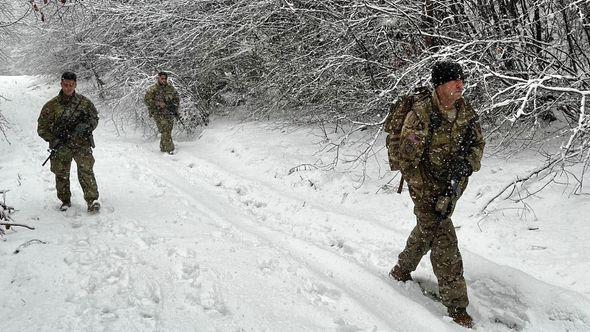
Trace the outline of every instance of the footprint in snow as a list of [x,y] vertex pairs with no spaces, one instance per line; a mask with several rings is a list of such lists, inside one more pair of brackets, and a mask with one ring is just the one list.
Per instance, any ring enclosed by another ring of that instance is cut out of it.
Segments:
[[201,292],[198,298],[198,303],[202,306],[204,310],[214,315],[216,314],[220,314],[224,316],[230,314],[229,310],[225,304],[222,298],[220,291],[215,287],[209,287]]
[[140,316],[147,319],[156,318],[162,305],[162,296],[160,287],[156,282],[134,279],[129,288],[129,296],[128,303],[136,307]]
[[338,290],[327,286],[323,284],[309,280],[303,284],[303,285],[300,289],[309,299],[313,304],[319,304],[328,305],[337,302],[341,299],[342,293]]
[[194,280],[200,276],[200,266],[198,263],[190,261],[184,261],[181,268],[180,278],[184,280]]
[[516,289],[510,285],[504,284],[496,280],[487,278],[474,281],[469,285],[473,290],[473,297],[477,298],[479,308],[489,308],[490,322],[504,325],[510,329],[520,331],[528,324],[530,320],[527,314],[529,310],[528,306],[522,301],[523,295]]

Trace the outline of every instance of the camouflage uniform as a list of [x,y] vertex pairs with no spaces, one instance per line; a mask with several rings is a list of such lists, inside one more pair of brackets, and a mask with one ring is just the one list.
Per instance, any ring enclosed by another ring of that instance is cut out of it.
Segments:
[[[172,152],[175,148],[172,139],[172,131],[174,123],[174,117],[178,114],[179,96],[175,88],[170,84],[163,85],[158,83],[156,83],[148,89],[145,95],[144,100],[149,112],[149,116],[154,118],[158,129],[161,135],[160,144],[160,150],[163,152]],[[160,103],[163,103],[164,107],[159,106]]]
[[53,147],[59,139],[62,144],[51,159],[51,171],[55,174],[57,195],[62,202],[70,202],[70,171],[72,159],[76,162],[79,181],[84,194],[84,198],[88,205],[98,199],[99,195],[93,170],[93,166],[95,161],[91,151],[94,146],[92,131],[98,126],[98,114],[96,108],[90,100],[82,95],[77,93],[70,97],[66,96],[60,91],[59,95],[45,104],[38,119],[38,134]]
[[[398,265],[405,271],[414,271],[423,256],[430,250],[433,269],[438,280],[441,299],[451,315],[455,309],[467,308],[468,302],[466,284],[463,275],[463,263],[458,247],[457,238],[451,218],[452,211],[458,197],[453,200],[448,217],[442,220],[435,208],[438,199],[448,191],[450,164],[463,151],[462,157],[468,161],[474,171],[479,170],[485,144],[476,113],[462,98],[455,103],[456,115],[454,119],[448,119],[439,109],[436,92],[417,98],[405,120],[400,137],[400,168],[408,184],[411,197],[414,203],[414,213],[417,218],[417,224],[410,234],[405,248],[399,255]],[[461,193],[466,187],[468,179],[464,177],[460,182]]]

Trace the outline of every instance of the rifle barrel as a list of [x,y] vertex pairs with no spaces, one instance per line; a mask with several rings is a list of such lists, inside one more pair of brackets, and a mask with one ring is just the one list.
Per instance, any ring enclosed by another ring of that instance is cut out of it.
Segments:
[[42,164],[42,166],[45,166],[46,162],[50,160],[52,156],[54,156],[57,151],[63,144],[63,143],[59,142],[61,143],[57,144],[54,148],[47,150],[51,153],[49,155]]
[[50,159],[53,154],[53,152],[50,153],[50,154],[45,160],[42,164],[42,166],[46,166],[45,165]]

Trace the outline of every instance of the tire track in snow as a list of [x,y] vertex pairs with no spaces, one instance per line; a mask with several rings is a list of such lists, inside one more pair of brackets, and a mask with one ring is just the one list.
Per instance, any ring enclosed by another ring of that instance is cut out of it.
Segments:
[[[422,305],[415,303],[400,292],[386,276],[378,274],[357,263],[316,245],[275,230],[257,222],[253,222],[251,217],[246,216],[238,209],[230,208],[223,203],[226,199],[220,196],[217,190],[210,190],[211,184],[206,182],[189,179],[183,180],[178,177],[161,175],[154,175],[171,185],[184,194],[190,202],[190,206],[198,209],[215,222],[221,224],[230,224],[243,232],[253,235],[278,250],[287,254],[292,258],[312,271],[325,283],[342,293],[366,313],[374,318],[365,318],[364,321],[374,321],[379,329],[405,331],[432,330],[443,331],[454,327],[440,319],[440,323],[433,326],[432,322],[422,325],[420,317],[428,312]],[[150,167],[163,171],[157,172],[164,174],[173,174],[178,171],[173,167],[173,162],[156,161],[152,160]],[[398,299],[404,300],[403,307],[399,305]],[[211,197],[219,197],[219,200],[212,200]],[[378,289],[374,289],[374,285],[379,285]]]
[[[396,243],[391,242],[396,234],[403,233],[400,228],[387,226],[378,220],[358,218],[339,211],[336,207],[326,208],[319,202],[307,199],[301,204],[302,200],[294,195],[276,190],[271,185],[235,175],[219,165],[206,161],[207,172],[200,177],[219,179],[215,185],[226,191],[234,205],[247,211],[268,228],[271,222],[274,230],[300,238],[313,243],[319,247],[330,247],[361,264],[373,266],[377,270],[387,269],[392,262],[392,248],[404,246],[406,238],[401,235]],[[325,217],[325,220],[316,220],[318,215]],[[277,207],[281,207],[282,212],[277,212]],[[348,234],[354,234],[354,238],[349,237]]]
[[[233,205],[246,211],[257,219],[265,227],[271,227],[276,231],[303,239],[324,248],[330,247],[344,256],[350,257],[362,265],[369,265],[380,271],[389,269],[393,257],[392,248],[400,248],[404,246],[406,241],[406,236],[396,234],[403,234],[408,231],[394,225],[387,225],[379,220],[367,219],[346,214],[335,206],[324,207],[320,202],[308,198],[304,200],[292,194],[275,189],[269,184],[251,179],[247,177],[238,176],[218,164],[208,161],[200,160],[189,164],[188,169],[184,169],[186,178],[197,176],[208,180],[210,185],[214,185],[225,191]],[[202,167],[195,167],[196,163]],[[177,168],[177,173],[182,170]]]
[[[477,269],[473,269],[471,273],[466,276],[472,301],[481,305],[470,308],[471,312],[475,311],[475,317],[479,325],[496,331],[515,330],[526,330],[531,323],[547,325],[551,324],[564,329],[578,328],[590,329],[590,316],[587,315],[587,311],[576,308],[565,310],[557,303],[545,309],[549,318],[544,322],[530,313],[530,309],[537,306],[534,299],[520,300],[519,297],[528,298],[526,294],[517,295],[516,286],[506,278],[495,280],[490,280],[480,275],[476,279]],[[280,192],[267,185],[238,177],[227,171],[223,178],[232,177],[236,178],[227,188],[231,193],[233,185],[237,189],[231,194],[236,202],[256,217],[264,217],[264,225],[268,228],[269,215],[273,211],[265,212],[264,206],[271,206],[285,199]],[[382,242],[373,248],[367,248],[360,244],[354,248],[336,253],[362,266],[370,265],[369,271],[379,275],[379,266],[383,265],[381,259],[376,263],[354,254],[354,250],[379,251],[379,245],[389,245]],[[421,303],[426,307],[433,307],[431,301],[424,297],[416,285],[411,284],[402,286],[407,295]],[[304,241],[308,241],[318,247],[323,248],[333,247],[319,236],[312,234],[303,234]],[[272,224],[272,229],[281,232],[286,230],[280,223]],[[307,207],[321,212],[329,212],[322,208]],[[549,292],[555,292],[558,288],[551,287]],[[554,299],[560,299],[568,296],[555,296]],[[472,261],[479,261],[482,257],[475,257]],[[496,293],[490,293],[489,289],[495,289]],[[252,207],[250,202],[258,202]],[[286,218],[296,218],[287,214]],[[439,307],[438,312],[440,312],[440,305],[434,307]],[[267,192],[271,192],[270,196]]]
[[[279,192],[266,185],[243,179],[233,173],[227,172],[214,175],[214,178],[222,178],[231,184],[224,188],[220,181],[217,186],[229,195],[229,200],[240,209],[247,211],[251,216],[247,222],[235,226],[254,234],[258,233],[271,243],[276,243],[277,233],[283,236],[290,245],[288,246],[292,256],[299,258],[302,264],[311,265],[314,271],[331,279],[338,273],[338,267],[328,268],[322,264],[314,265],[310,263],[309,257],[320,262],[333,260],[330,254],[335,255],[346,261],[342,266],[357,265],[361,270],[352,269],[352,274],[363,274],[379,275],[375,268],[367,268],[366,262],[345,252],[335,252],[327,248],[326,244],[321,237],[305,236],[301,239],[289,232],[288,228],[276,221],[269,226],[269,214],[273,212],[261,212],[268,206],[272,206],[276,203],[285,205],[284,201],[295,200],[290,197],[286,197]],[[496,331],[519,330],[527,330],[531,323],[535,325],[553,325],[559,328],[588,328],[588,317],[583,310],[574,309],[567,311],[559,309],[559,305],[546,308],[549,318],[545,321],[530,315],[530,309],[537,305],[530,299],[523,302],[513,296],[509,295],[513,287],[508,280],[502,281],[505,295],[492,296],[485,290],[489,287],[498,289],[498,286],[484,281],[480,282],[470,281],[470,291],[476,291],[472,295],[474,302],[485,306],[470,309],[476,310],[475,317],[480,326]],[[401,292],[406,296],[416,300],[424,306],[441,315],[446,315],[440,304],[433,306],[430,300],[426,299],[414,285],[402,285]],[[354,297],[354,291],[347,289],[347,285],[355,284],[354,278],[348,279],[340,276],[334,285]],[[495,302],[500,310],[490,310],[484,305],[490,301]],[[195,187],[202,187],[204,181],[191,181]],[[186,178],[190,180],[192,174],[188,173]],[[316,209],[321,212],[326,212],[326,209]],[[209,177],[209,187],[213,185]],[[236,180],[227,181],[228,177]],[[365,309],[376,307],[370,305]],[[184,189],[188,194],[191,190]],[[211,177],[211,169],[208,173]],[[182,186],[188,185],[184,182]]]
[[[168,278],[158,277],[162,302],[164,307],[155,317],[157,326],[165,326],[164,330],[183,330],[183,328],[170,328],[175,323],[169,318],[178,315],[176,309],[168,306],[191,306],[201,308],[204,313],[197,321],[201,324],[208,321],[210,326],[222,325],[222,329],[232,326],[238,329],[241,323],[222,323],[232,315],[228,310],[220,287],[225,281],[224,272],[219,273],[211,268],[206,272],[202,272],[199,263],[183,261],[182,267],[172,262],[178,259],[177,240],[188,239],[196,235],[171,224],[172,229],[168,233],[181,233],[181,235],[173,238],[174,242],[159,241],[149,248],[154,250],[151,258],[165,256],[168,250],[168,261],[161,266],[172,265],[175,273],[167,274]],[[134,183],[141,187],[142,193],[151,191],[156,198],[165,198],[171,202],[170,211],[180,208],[184,210],[175,217],[185,221],[206,219],[198,216],[200,211],[192,212],[186,208],[195,204],[184,191],[180,190],[165,177],[154,173],[166,172],[153,163],[151,159],[133,158],[127,153],[120,153],[126,157],[123,169],[127,169],[125,176],[126,180],[124,187],[134,189]],[[198,229],[213,227],[218,231],[213,232],[214,237],[218,237],[226,242],[233,237],[240,238],[244,236],[235,236],[232,224],[221,220],[213,223],[206,221]],[[103,311],[107,313],[119,312],[127,308],[118,306],[112,309],[102,310],[96,305],[90,312],[88,316],[95,321],[94,328],[104,322],[100,315]],[[105,222],[105,229],[115,229],[114,234],[133,239],[133,232],[116,230],[111,223]],[[111,267],[97,272],[103,282],[96,283],[108,287],[104,281],[110,279]],[[154,226],[154,221],[145,219],[141,223],[143,229],[136,232],[138,236],[146,232],[146,228]],[[97,297],[95,292],[77,301],[77,303],[94,303]],[[123,197],[126,193],[118,187],[115,200],[122,203],[131,203]],[[264,259],[257,262],[260,270],[266,270],[268,265],[274,265],[272,258],[269,262]],[[105,252],[94,255],[88,260],[99,265],[102,257],[106,258]],[[112,326],[121,326],[122,317],[114,317]],[[152,214],[155,206],[147,206],[140,204],[144,210]],[[159,218],[170,219],[168,211],[160,211]],[[133,250],[123,251],[131,257],[137,257]],[[117,212],[122,209],[133,210],[135,207],[116,207]],[[148,276],[156,275],[153,268],[144,274]],[[258,250],[263,247],[255,241],[253,248]],[[297,325],[297,321],[285,321],[286,324]],[[130,305],[129,311],[141,311],[141,307],[133,309]],[[270,326],[281,326],[275,321],[271,321]],[[124,225],[128,220],[116,220]],[[92,238],[99,237],[99,233],[87,237]],[[121,212],[122,217],[130,214],[128,212]],[[110,204],[104,204],[105,209],[109,209]],[[117,297],[120,292],[110,293]],[[189,308],[182,311],[195,312]],[[158,239],[167,237],[161,234]],[[180,285],[181,290],[173,289]],[[193,254],[189,258],[189,260],[197,255]],[[209,229],[205,233],[213,233]],[[111,190],[111,196],[116,193]],[[341,326],[347,326],[344,321]],[[307,328],[304,324],[301,328]],[[268,247],[275,252],[274,248]]]

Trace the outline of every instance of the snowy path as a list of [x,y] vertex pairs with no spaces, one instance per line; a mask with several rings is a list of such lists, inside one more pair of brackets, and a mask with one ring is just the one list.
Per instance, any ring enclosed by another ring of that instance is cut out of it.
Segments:
[[[265,147],[250,145],[238,136],[226,137],[229,131],[223,122],[208,129],[199,141],[178,142],[179,154],[172,156],[159,154],[156,141],[146,142],[135,137],[117,137],[104,118],[96,134],[95,169],[103,206],[100,215],[87,216],[74,170],[72,174],[73,208],[64,213],[58,211],[50,168],[39,167],[45,156],[45,144],[35,135],[36,119],[42,104],[58,91],[53,87],[35,86],[30,78],[0,78],[0,93],[11,100],[0,105],[13,125],[9,133],[12,145],[2,147],[2,188],[9,188],[8,202],[21,210],[14,218],[37,227],[36,231],[20,230],[8,233],[7,241],[0,243],[0,283],[3,287],[0,315],[4,331],[309,331],[462,331],[445,316],[444,306],[423,296],[418,286],[395,284],[386,275],[407,235],[406,225],[392,223],[381,213],[363,205],[363,196],[332,190],[347,179],[330,182],[317,172],[305,179],[286,174],[299,150],[280,155],[278,147],[292,146],[295,140],[278,137]],[[590,331],[590,299],[580,294],[536,280],[525,272],[483,258],[464,249],[472,307],[480,331],[524,330],[529,331]],[[45,245],[31,245],[15,256],[11,250],[33,237],[49,242]],[[400,218],[412,219],[407,199],[400,203]],[[419,278],[433,280],[426,261],[416,273]]]

